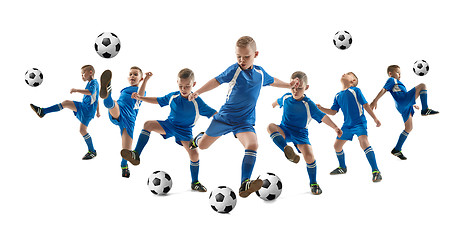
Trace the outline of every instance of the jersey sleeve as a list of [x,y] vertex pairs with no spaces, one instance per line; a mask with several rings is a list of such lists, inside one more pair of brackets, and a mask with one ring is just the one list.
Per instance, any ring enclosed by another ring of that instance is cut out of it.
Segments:
[[363,105],[368,103],[365,98],[363,94],[362,95],[362,91],[358,88],[356,88],[356,95],[358,96],[356,96],[360,104]]
[[217,111],[214,109],[210,107],[199,97],[195,99],[197,102],[199,110],[199,114],[201,115],[209,118],[214,115]]
[[284,102],[288,93],[285,94],[281,97],[277,99],[277,103],[278,103],[280,108],[282,108],[284,106]]
[[332,104],[331,110],[337,111],[338,112],[340,108],[340,106],[337,99],[339,94],[337,94],[334,99],[333,106]]
[[385,84],[383,88],[387,90],[387,91],[391,91],[393,88],[395,84],[395,82],[394,78],[389,78]]
[[238,67],[239,67],[237,63],[235,64],[234,64],[229,67],[222,73],[216,77],[214,78],[221,84],[230,82],[233,78]]
[[169,103],[170,98],[174,95],[174,93],[170,93],[168,94],[163,97],[157,97],[158,104],[162,107],[167,106]]
[[260,68],[263,72],[263,78],[264,76],[263,82],[263,86],[267,86],[271,85],[274,81],[274,78],[267,73],[261,66]]
[[90,82],[89,88],[88,90],[90,91],[91,95],[93,95],[97,92],[99,87],[98,84],[99,86],[98,82],[93,80],[93,81]]
[[327,114],[324,113],[320,110],[318,108],[314,102],[312,100],[308,99],[308,101],[307,101],[309,105],[310,116],[319,123],[321,123],[322,118]]

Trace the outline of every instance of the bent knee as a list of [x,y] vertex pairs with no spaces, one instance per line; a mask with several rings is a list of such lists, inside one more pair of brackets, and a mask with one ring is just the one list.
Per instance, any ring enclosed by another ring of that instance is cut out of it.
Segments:
[[272,123],[270,123],[267,128],[267,130],[269,133],[270,134],[277,131],[278,126],[276,124]]

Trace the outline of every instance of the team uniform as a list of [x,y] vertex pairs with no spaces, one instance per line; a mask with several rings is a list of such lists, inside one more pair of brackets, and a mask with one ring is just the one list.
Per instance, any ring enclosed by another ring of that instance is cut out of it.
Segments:
[[255,132],[253,127],[255,124],[255,108],[260,93],[261,87],[270,85],[274,82],[274,78],[264,71],[263,67],[253,65],[252,69],[242,70],[240,66],[236,63],[227,68],[225,71],[215,78],[220,84],[229,83],[229,88],[225,103],[221,108],[218,114],[215,115],[209,128],[207,129],[206,134],[213,137],[221,136],[231,132],[235,135],[241,132]]
[[[138,86],[130,86],[121,90],[119,99],[117,101],[118,106],[119,104],[120,114],[117,119],[113,118],[109,111],[109,117],[112,123],[119,126],[120,130],[120,134],[122,135],[124,129],[126,129],[128,135],[133,139],[133,134],[135,122],[141,105],[141,101],[131,98],[132,93],[138,92]],[[114,103],[109,93],[109,97],[105,99],[105,104],[108,108],[114,108]],[[110,102],[113,107],[108,107],[109,106],[106,102]]]
[[394,78],[390,77],[385,84],[383,88],[390,92],[395,101],[395,105],[402,117],[404,122],[406,122],[411,114],[412,117],[414,113],[413,105],[416,105],[415,99],[415,95],[416,89],[412,88],[409,92],[405,87],[402,82]]
[[287,93],[277,100],[278,105],[283,108],[283,114],[281,123],[279,126],[285,134],[285,138],[286,142],[291,142],[296,145],[301,144],[306,144],[310,145],[308,134],[308,125],[312,119],[320,123],[325,114],[317,108],[316,104],[312,100],[306,96],[300,101],[293,98],[291,93]]
[[[349,88],[340,92],[336,95],[331,109],[338,112],[341,108],[344,116],[344,122],[342,128],[343,133],[341,137],[337,137],[336,139],[352,141],[354,134],[358,137],[362,135],[367,135],[367,122],[364,113],[363,105],[367,104],[367,102],[359,88],[355,87],[349,87]],[[372,147],[370,146],[363,150],[372,169],[373,179],[372,177],[373,182],[378,182],[382,180],[382,178],[376,162],[375,154]],[[340,165],[337,169],[333,170],[330,174],[334,175],[339,174],[343,174],[347,172],[347,168],[345,162],[345,157],[343,149],[341,152],[336,152],[337,157]]]
[[199,97],[192,101],[189,100],[181,96],[179,91],[178,91],[167,94],[166,96],[157,98],[158,104],[162,107],[169,105],[171,109],[168,119],[164,121],[157,120],[166,133],[163,137],[166,139],[171,137],[175,137],[175,142],[182,146],[181,141],[189,141],[193,138],[192,129],[201,115],[209,118],[217,112],[210,107]]
[[352,141],[354,135],[359,136],[363,135],[367,135],[367,122],[364,113],[363,105],[367,103],[360,89],[356,87],[351,87],[338,93],[335,97],[334,102],[331,109],[338,112],[341,108],[344,116],[344,122],[342,128],[343,133],[341,137],[337,137],[337,139],[344,140],[348,140]]

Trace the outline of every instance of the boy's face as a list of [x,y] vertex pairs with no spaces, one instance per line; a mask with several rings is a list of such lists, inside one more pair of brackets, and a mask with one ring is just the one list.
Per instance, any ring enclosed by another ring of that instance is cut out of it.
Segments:
[[[291,87],[291,92],[293,96],[293,98],[297,100],[301,100],[304,96],[304,92],[309,88],[309,85],[306,85],[304,81],[300,80],[299,80],[298,84],[296,84],[292,89]],[[290,80],[293,81],[293,79]]]
[[388,73],[389,76],[394,78],[398,80],[400,80],[401,75],[400,68],[397,68],[395,69],[391,72]]
[[180,93],[182,97],[187,98],[192,91],[192,88],[195,86],[196,82],[192,79],[187,79],[179,78],[177,81],[179,88]]
[[352,86],[357,86],[357,81],[355,77],[354,77],[352,73],[346,73],[342,75],[341,80],[343,87],[346,88]]
[[93,76],[92,71],[87,71],[84,69],[82,69],[81,72],[82,76],[82,80],[84,81],[88,81],[92,79]]
[[245,70],[250,68],[253,66],[254,60],[258,55],[258,51],[253,51],[250,46],[246,47],[236,47],[236,51],[237,61],[239,65],[240,65],[242,70]]
[[139,82],[144,78],[138,69],[130,69],[129,75],[128,78],[129,84],[132,86],[138,86]]

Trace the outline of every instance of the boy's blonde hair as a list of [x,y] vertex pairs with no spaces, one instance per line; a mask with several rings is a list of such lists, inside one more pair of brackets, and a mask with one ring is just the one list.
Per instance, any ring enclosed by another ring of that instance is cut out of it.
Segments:
[[136,66],[134,66],[130,68],[131,70],[134,69],[139,71],[142,77],[143,77],[143,71],[141,70],[142,69]]
[[300,71],[298,71],[294,72],[291,76],[291,80],[292,79],[298,78],[301,81],[303,81],[305,85],[308,85],[308,80],[307,76],[304,72]]
[[183,68],[185,69],[180,70],[178,74],[178,78],[181,79],[187,79],[193,81],[194,79],[194,74],[192,70],[188,68]]
[[244,36],[240,38],[239,38],[236,43],[236,47],[240,47],[245,48],[249,46],[255,52],[257,49],[255,40],[252,37],[248,36]]
[[398,68],[401,68],[397,65],[391,65],[389,66],[388,66],[387,70],[387,74],[390,72],[392,72]]
[[91,65],[84,65],[81,69],[81,70],[86,71],[91,71],[92,73],[92,77],[94,76],[95,70],[93,66]]

